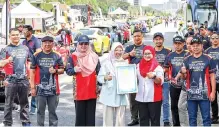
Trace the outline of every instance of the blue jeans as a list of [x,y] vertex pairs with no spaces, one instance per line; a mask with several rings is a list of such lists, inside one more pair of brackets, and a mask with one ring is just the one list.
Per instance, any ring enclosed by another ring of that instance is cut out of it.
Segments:
[[31,97],[31,105],[30,109],[31,107],[30,112],[35,113],[36,107],[36,97]]
[[189,125],[192,126],[197,126],[197,115],[198,107],[199,105],[200,109],[202,117],[203,122],[203,126],[211,126],[210,108],[210,101],[208,100],[188,100],[187,103],[188,103],[188,107],[189,121]]
[[170,112],[169,103],[169,83],[168,82],[164,82],[163,85],[163,91],[162,92],[163,100],[162,105],[163,103],[163,122],[169,122],[169,116]]

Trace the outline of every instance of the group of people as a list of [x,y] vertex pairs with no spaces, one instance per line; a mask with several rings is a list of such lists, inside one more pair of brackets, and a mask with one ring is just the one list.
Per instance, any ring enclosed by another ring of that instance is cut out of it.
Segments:
[[[5,87],[5,96],[4,119],[3,124],[6,126],[12,126],[13,122],[12,115],[12,111],[14,104],[14,100],[17,98],[20,109],[19,109],[22,126],[30,126],[31,124],[29,115],[34,114],[37,107],[37,122],[39,126],[43,126],[45,118],[45,109],[47,104],[49,108],[49,126],[58,126],[58,118],[56,114],[56,110],[58,103],[59,92],[58,75],[64,73],[64,67],[62,59],[59,53],[53,51],[54,41],[53,37],[47,36],[44,37],[40,40],[33,35],[33,28],[29,25],[25,25],[22,29],[14,28],[10,29],[9,34],[10,44],[5,47],[1,52],[0,66],[6,74],[5,80],[3,83]],[[25,38],[24,42],[20,42],[20,33],[24,34]],[[30,92],[32,96],[30,107],[28,99]]]
[[[78,43],[75,51],[69,57],[65,67],[59,53],[53,51],[54,45],[54,39],[49,36],[42,37],[40,45],[33,35],[27,36],[23,43],[20,43],[20,33],[18,29],[11,29],[9,34],[10,44],[1,51],[0,67],[6,72],[7,76],[4,82],[5,88],[5,94],[4,125],[9,126],[13,125],[12,114],[12,110],[14,98],[18,96],[20,107],[20,118],[23,126],[28,126],[31,124],[29,116],[32,110],[29,108],[28,95],[30,90],[33,100],[35,96],[37,112],[37,125],[44,126],[46,105],[48,106],[49,118],[49,126],[58,126],[58,118],[56,111],[59,101],[60,89],[58,79],[58,75],[63,74],[65,70],[67,75],[72,76],[74,80],[73,87],[73,94],[76,115],[75,126],[95,126],[95,115],[97,98],[103,105],[103,126],[114,126],[114,114],[116,117],[115,126],[126,126],[125,118],[126,108],[130,102],[131,122],[126,125],[133,126],[140,123],[140,126],[160,126],[161,112],[161,108],[163,108],[163,118],[164,126],[171,126],[171,122],[175,126],[197,126],[197,114],[201,113],[202,119],[202,125],[207,126],[217,122],[218,118],[217,92],[219,91],[218,83],[219,45],[219,33],[213,32],[211,36],[201,30],[206,28],[199,27],[200,31],[199,36],[192,34],[188,35],[185,40],[180,36],[174,36],[173,41],[174,52],[164,46],[164,37],[162,33],[158,32],[154,34],[153,39],[155,47],[143,44],[143,35],[142,30],[136,29],[133,32],[133,44],[125,48],[120,42],[113,42],[108,58],[100,64],[98,55],[92,50],[88,36],[82,34],[78,39]],[[127,65],[135,63],[137,72],[136,78],[138,81],[138,92],[129,94],[117,94],[117,80],[116,67],[119,65]],[[33,29],[29,26],[24,31],[26,34]],[[212,105],[212,117],[209,113]],[[170,119],[170,110],[172,114],[172,122]],[[169,104],[169,97],[170,95],[171,107]],[[99,86],[101,83],[101,90]]]

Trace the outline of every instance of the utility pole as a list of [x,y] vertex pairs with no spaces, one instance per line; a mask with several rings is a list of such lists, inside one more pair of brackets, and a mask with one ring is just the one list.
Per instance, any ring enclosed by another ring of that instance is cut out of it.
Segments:
[[10,1],[8,0],[6,0],[6,46],[8,44],[8,40],[9,26],[9,20],[10,22],[9,18],[10,14],[8,13],[10,13],[9,8],[10,10]]

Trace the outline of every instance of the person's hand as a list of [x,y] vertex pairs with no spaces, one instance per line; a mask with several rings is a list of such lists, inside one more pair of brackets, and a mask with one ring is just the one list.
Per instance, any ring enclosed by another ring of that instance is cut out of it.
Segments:
[[129,55],[133,57],[136,55],[135,46],[131,52],[129,52]]
[[111,81],[112,79],[112,77],[109,71],[106,76],[105,74],[105,76],[104,79],[108,81]]
[[9,63],[13,62],[13,57],[10,56],[7,60],[7,63]]
[[212,103],[215,99],[215,93],[213,92],[211,92],[209,99]]
[[155,75],[154,72],[149,72],[148,74],[147,72],[147,77],[150,79],[154,78]]
[[76,73],[78,72],[81,72],[82,71],[81,67],[77,66],[76,67],[75,65],[74,70]]
[[171,78],[170,80],[171,84],[176,85],[177,85],[177,78]]
[[36,89],[35,88],[31,88],[31,96],[35,97],[36,95]]
[[50,74],[52,74],[56,73],[56,69],[55,69],[51,66],[49,69]]
[[184,66],[181,68],[181,71],[184,75],[186,72],[186,68]]
[[9,82],[5,80],[4,82],[3,80],[3,85],[6,86],[8,86]]

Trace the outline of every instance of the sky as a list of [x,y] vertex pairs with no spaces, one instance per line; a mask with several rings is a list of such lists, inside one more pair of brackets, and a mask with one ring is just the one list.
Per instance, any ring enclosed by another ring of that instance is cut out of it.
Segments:
[[[148,4],[163,4],[164,2],[168,2],[170,0],[141,0],[142,6],[146,6]],[[172,0],[175,1],[181,1],[179,0]]]

